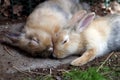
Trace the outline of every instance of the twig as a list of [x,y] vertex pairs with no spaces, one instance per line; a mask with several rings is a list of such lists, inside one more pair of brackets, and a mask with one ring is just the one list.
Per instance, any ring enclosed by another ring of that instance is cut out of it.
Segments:
[[108,71],[108,72],[101,73],[102,75],[106,75],[110,73],[112,73],[112,71]]
[[31,71],[30,72],[30,73],[40,75],[45,75],[47,74],[37,72]]
[[69,70],[61,69],[56,71],[63,72],[67,72],[68,74]]
[[13,66],[13,68],[17,70],[17,71],[26,75],[30,76],[30,74],[28,74],[28,73],[40,75],[45,75],[45,74],[37,72],[29,71],[30,72],[24,71],[22,71],[17,68],[18,67]]
[[99,67],[97,70],[98,73],[99,71],[108,60],[113,54],[115,52],[113,52],[110,54],[109,55],[105,60]]
[[31,75],[18,69],[17,67],[13,66],[13,68],[17,70],[19,72],[24,74],[28,76],[29,76]]
[[9,50],[8,49],[6,46],[3,47],[4,49],[9,55],[13,56],[15,56],[11,54],[14,54]]
[[52,75],[52,69],[50,67],[50,75]]

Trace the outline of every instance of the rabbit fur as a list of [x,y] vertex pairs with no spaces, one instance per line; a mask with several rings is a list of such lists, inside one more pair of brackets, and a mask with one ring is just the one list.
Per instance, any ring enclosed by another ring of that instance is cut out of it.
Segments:
[[82,10],[82,6],[79,4],[79,0],[48,0],[38,5],[32,13],[31,13],[27,19],[26,23],[23,30],[20,34],[16,36],[15,34],[8,34],[7,37],[11,40],[10,44],[17,46],[24,50],[28,51],[30,53],[34,56],[41,55],[42,53],[45,54],[50,54],[53,50],[52,36],[64,27],[65,27],[67,20],[69,20],[76,11],[81,10]]
[[[54,38],[54,51],[53,56],[57,58],[63,58],[71,55],[78,54],[80,55],[81,53],[81,56],[71,62],[71,65],[75,66],[79,66],[83,65],[99,56],[105,55],[106,53],[110,53],[111,51],[115,51],[120,50],[120,15],[116,14],[113,14],[102,17],[95,18],[95,13],[91,12],[84,15],[84,17],[80,17],[80,20],[79,18],[77,23],[76,21],[73,26],[69,26],[63,30],[58,32]],[[72,18],[71,22],[72,20],[74,23],[74,18]],[[75,17],[74,15],[72,16]]]

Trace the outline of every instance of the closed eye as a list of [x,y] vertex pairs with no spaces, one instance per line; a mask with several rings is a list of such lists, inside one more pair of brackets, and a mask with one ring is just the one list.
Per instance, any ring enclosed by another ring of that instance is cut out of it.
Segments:
[[32,39],[32,40],[38,43],[39,43],[39,40],[35,38]]
[[40,42],[37,38],[33,37],[29,37],[30,42],[28,43],[32,43],[33,45],[33,43],[38,44]]
[[31,40],[30,40],[28,44],[31,45],[38,46],[39,44],[39,40],[33,39]]

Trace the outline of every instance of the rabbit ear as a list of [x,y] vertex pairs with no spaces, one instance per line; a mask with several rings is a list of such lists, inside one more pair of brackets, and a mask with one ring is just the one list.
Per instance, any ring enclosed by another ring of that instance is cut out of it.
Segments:
[[72,16],[72,17],[70,21],[70,23],[73,23],[74,24],[83,18],[83,17],[86,13],[86,11],[85,10],[81,10],[77,12]]
[[10,34],[6,34],[6,37],[12,42],[10,43],[14,43],[14,44],[19,42],[21,39],[25,38],[25,34],[23,33],[19,34],[13,33],[8,33]]
[[76,12],[68,22],[67,24],[67,28],[71,27],[72,26],[76,25],[76,23],[80,21],[87,12],[85,10],[81,10],[77,12]]
[[88,13],[87,15],[82,18],[76,27],[76,31],[78,32],[82,32],[84,29],[88,27],[91,22],[92,22],[95,17],[95,13],[93,11],[92,13]]
[[82,19],[83,17],[87,12],[85,10],[81,10],[79,11],[74,14],[73,15],[69,22],[67,22],[71,25],[69,26],[74,25],[78,22],[78,21]]

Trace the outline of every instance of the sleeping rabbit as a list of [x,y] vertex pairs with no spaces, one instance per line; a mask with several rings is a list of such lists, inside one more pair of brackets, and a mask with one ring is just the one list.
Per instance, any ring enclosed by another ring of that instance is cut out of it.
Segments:
[[107,53],[110,53],[111,51],[115,51],[120,49],[120,15],[116,14],[106,15],[108,16],[95,18],[95,14],[92,12],[84,15],[83,16],[85,17],[80,17],[80,18],[76,20],[76,15],[70,20],[74,22],[76,22],[71,26],[72,25],[66,26],[69,28],[65,28],[65,29],[58,32],[55,36],[53,42],[54,40],[54,51],[53,56],[57,58],[63,58],[71,55],[78,54],[82,54],[81,57],[80,57],[76,59],[71,62],[71,65],[78,66],[79,66],[83,65],[99,56],[103,55]]
[[53,51],[52,36],[59,31],[64,27],[65,27],[67,20],[69,20],[72,16],[72,14],[79,10],[82,10],[82,6],[79,4],[79,0],[48,0],[38,5],[35,9],[29,16],[27,19],[26,23],[23,30],[20,34],[16,36],[16,34],[8,34],[7,37],[11,40],[10,44],[11,44],[29,52],[30,53],[34,56],[39,55],[46,54]]

